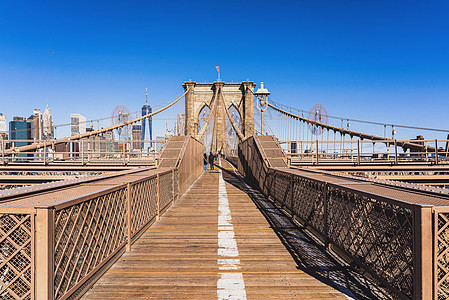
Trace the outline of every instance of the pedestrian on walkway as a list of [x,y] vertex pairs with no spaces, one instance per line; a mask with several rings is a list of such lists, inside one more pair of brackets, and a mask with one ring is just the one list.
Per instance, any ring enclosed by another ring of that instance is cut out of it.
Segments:
[[214,163],[215,157],[213,153],[212,152],[209,154],[209,158],[210,170],[214,170]]
[[207,154],[205,152],[203,158],[204,170],[207,170],[208,158]]

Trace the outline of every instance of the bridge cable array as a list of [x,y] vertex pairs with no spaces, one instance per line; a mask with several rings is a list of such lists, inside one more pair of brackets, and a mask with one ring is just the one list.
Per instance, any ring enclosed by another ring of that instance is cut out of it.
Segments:
[[[348,135],[352,138],[354,137],[358,137],[363,140],[364,139],[382,142],[387,144],[395,142],[394,140],[383,137],[378,136],[350,130],[342,127],[338,127],[319,122],[305,118],[305,117],[293,114],[293,113],[280,108],[268,102],[267,105],[271,108],[291,118],[305,122],[313,126],[316,126],[324,129],[331,130],[335,133],[339,132],[343,139],[343,136]],[[404,149],[411,149],[420,151],[422,150],[434,152],[436,148],[426,145],[422,145],[415,143],[399,141],[396,144]]]

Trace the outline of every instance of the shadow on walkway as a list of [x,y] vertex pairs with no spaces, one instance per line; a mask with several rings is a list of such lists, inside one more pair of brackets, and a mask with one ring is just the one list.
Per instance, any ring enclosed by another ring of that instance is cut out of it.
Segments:
[[[267,220],[286,248],[297,263],[297,268],[314,277],[324,283],[331,286],[345,294],[350,299],[392,299],[392,297],[385,288],[362,275],[355,267],[344,262],[325,250],[325,247],[314,239],[309,231],[293,222],[291,217],[287,216],[284,212],[271,201],[266,198],[258,189],[244,183],[241,175],[231,169],[222,168],[224,180],[230,184],[247,193]],[[215,172],[220,167],[216,166]]]

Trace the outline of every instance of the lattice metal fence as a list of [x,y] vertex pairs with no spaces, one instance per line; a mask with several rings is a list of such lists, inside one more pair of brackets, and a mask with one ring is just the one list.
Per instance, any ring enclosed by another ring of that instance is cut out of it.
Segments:
[[[412,297],[414,276],[413,261],[413,248],[414,244],[413,225],[413,214],[410,205],[398,205],[380,196],[374,195],[370,197],[337,185],[287,172],[277,170],[268,172],[269,195],[276,201],[282,204],[315,230],[321,234],[325,240],[337,246],[352,258],[364,266],[373,274],[377,275],[384,282],[408,297]],[[292,195],[288,194],[292,191]]]
[[413,248],[414,244],[413,219],[413,212],[410,207],[402,206],[377,196],[367,196],[348,189],[330,185],[328,189],[327,235],[330,240],[344,250],[374,273],[405,295],[412,297],[414,284]]
[[32,285],[32,230],[33,230],[31,214],[0,214],[0,299],[31,299]]
[[171,172],[159,176],[159,195],[160,207],[161,211],[164,208],[172,201],[173,197],[173,175]]
[[[327,213],[325,210],[326,201],[324,193],[325,191],[325,184],[319,181],[307,178],[297,176],[293,176],[292,180],[293,188],[293,192],[292,196],[293,200],[290,208],[295,215],[299,216],[316,230],[323,233],[326,229],[326,221]],[[301,201],[297,201],[297,199],[301,199]]]
[[435,267],[435,277],[436,275],[435,283],[436,299],[441,300],[449,299],[449,210],[447,209],[443,211],[436,211],[434,219],[435,235],[434,237],[435,241],[434,249],[436,258]]
[[55,298],[60,298],[78,283],[87,276],[99,265],[110,257],[118,249],[123,246],[126,240],[126,188],[122,187],[93,198],[55,211],[55,225],[54,278]]
[[179,198],[179,173],[178,169],[175,169],[174,172],[173,176],[174,176],[174,197],[176,200],[178,196]]
[[157,177],[151,177],[153,178],[146,179],[137,183],[131,184],[131,196],[132,194],[131,203],[132,224],[131,229],[132,233],[139,231],[146,223],[157,215]]

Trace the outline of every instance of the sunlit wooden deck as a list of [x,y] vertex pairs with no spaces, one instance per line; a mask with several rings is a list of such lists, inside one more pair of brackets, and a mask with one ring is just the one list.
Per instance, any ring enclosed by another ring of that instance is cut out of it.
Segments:
[[228,171],[208,171],[152,226],[134,243],[130,252],[126,252],[85,295],[83,299],[135,299],[139,298],[170,299],[188,298],[193,299],[293,299],[324,299],[328,298],[347,299],[344,294],[298,268],[298,264],[280,240],[271,226],[250,197],[244,184],[232,174],[232,167],[224,161],[223,166]]

